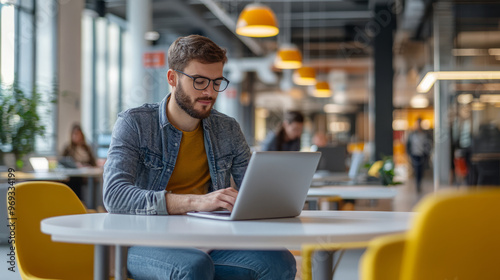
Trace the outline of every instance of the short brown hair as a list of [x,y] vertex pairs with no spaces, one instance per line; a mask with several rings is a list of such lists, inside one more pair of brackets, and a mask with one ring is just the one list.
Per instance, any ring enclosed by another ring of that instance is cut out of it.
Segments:
[[184,69],[190,61],[195,60],[205,64],[221,62],[224,64],[227,62],[226,49],[220,47],[208,38],[200,35],[190,35],[185,37],[180,37],[175,41],[173,42],[168,51],[168,64],[170,69],[183,71]]

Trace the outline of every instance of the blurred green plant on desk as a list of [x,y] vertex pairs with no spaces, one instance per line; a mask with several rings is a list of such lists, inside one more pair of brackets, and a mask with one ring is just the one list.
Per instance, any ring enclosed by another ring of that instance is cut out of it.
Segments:
[[373,177],[380,178],[382,185],[386,186],[390,186],[402,184],[401,182],[394,181],[395,171],[395,165],[392,156],[384,156],[382,159],[371,164],[368,162],[365,166],[368,170],[368,175]]
[[42,100],[42,94],[35,87],[31,90],[24,90],[16,84],[10,85],[1,84],[0,89],[0,160],[3,160],[3,153],[10,153],[14,154],[17,169],[21,169],[24,165],[23,158],[26,155],[33,152],[35,148],[35,140],[37,136],[44,136],[46,128],[41,121],[40,105],[48,103],[55,103],[57,100],[53,97],[48,101]]

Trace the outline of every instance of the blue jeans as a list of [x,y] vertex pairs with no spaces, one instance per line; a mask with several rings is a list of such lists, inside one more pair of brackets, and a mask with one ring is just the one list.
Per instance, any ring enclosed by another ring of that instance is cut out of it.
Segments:
[[229,250],[215,250],[208,253],[192,248],[168,248],[146,247],[131,247],[128,251],[127,265],[129,276],[135,280],[158,279],[164,280],[169,279],[189,280],[194,279],[206,280],[211,279],[223,280],[228,279],[237,279],[282,280],[294,279],[296,272],[296,264],[293,256],[288,250],[278,251]]
[[426,157],[422,156],[417,156],[413,155],[411,156],[412,164],[415,174],[415,179],[417,192],[421,193],[421,184],[423,176],[425,164],[426,162]]

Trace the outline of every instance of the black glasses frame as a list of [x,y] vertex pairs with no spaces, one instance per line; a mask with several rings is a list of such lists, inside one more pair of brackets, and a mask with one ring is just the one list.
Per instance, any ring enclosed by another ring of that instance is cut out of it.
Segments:
[[[206,77],[201,76],[197,77],[194,77],[185,73],[181,71],[177,70],[173,70],[184,75],[192,79],[193,81],[193,88],[196,90],[205,90],[212,82],[213,88],[216,92],[221,92],[227,89],[228,85],[229,85],[230,81],[224,77],[215,79],[210,79]],[[195,85],[196,80],[202,78],[200,79],[205,79],[209,81],[207,85],[203,88],[197,88]],[[220,90],[221,89],[217,90],[216,87],[216,82],[218,81],[226,81],[227,83],[226,87],[224,89]]]

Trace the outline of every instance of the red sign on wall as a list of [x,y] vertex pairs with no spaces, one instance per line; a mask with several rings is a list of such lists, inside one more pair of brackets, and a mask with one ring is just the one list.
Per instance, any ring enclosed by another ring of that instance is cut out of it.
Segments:
[[165,52],[161,51],[156,51],[154,52],[145,52],[143,56],[143,63],[145,68],[160,68],[165,67]]
[[226,97],[231,98],[231,99],[236,97],[238,92],[237,92],[236,88],[232,87],[230,87],[225,90]]

